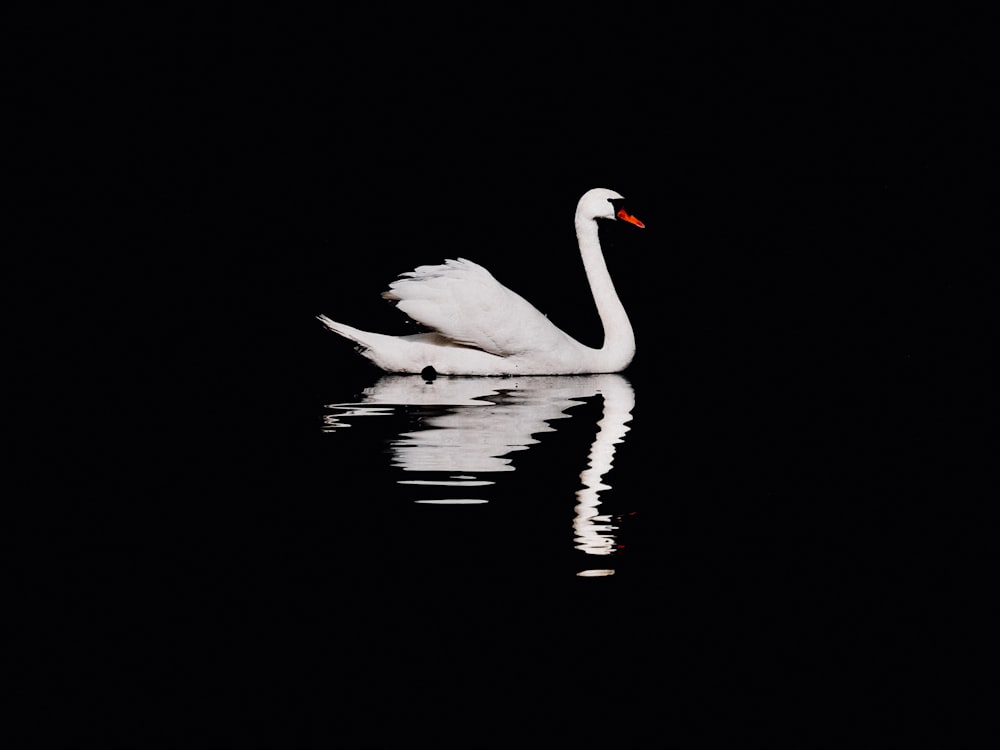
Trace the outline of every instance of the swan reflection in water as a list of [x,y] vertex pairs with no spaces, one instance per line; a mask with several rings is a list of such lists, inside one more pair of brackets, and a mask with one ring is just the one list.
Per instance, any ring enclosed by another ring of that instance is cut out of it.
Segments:
[[[494,475],[515,470],[511,455],[539,442],[534,435],[555,431],[558,420],[571,418],[570,408],[600,395],[604,408],[580,478],[573,523],[575,548],[590,555],[612,555],[616,548],[616,526],[611,515],[600,512],[600,493],[611,488],[602,480],[612,467],[616,445],[624,441],[635,400],[632,385],[620,374],[603,375],[507,377],[445,377],[430,381],[411,375],[386,375],[364,390],[360,402],[329,405],[324,430],[337,431],[350,426],[350,418],[365,416],[386,416],[406,407],[427,407],[416,430],[403,432],[389,442],[393,465],[405,472],[421,472],[430,478],[397,480],[402,484],[452,488],[445,497],[416,502],[440,504],[481,504],[489,501],[465,489],[493,485],[500,479]],[[578,576],[613,575],[611,568],[583,570]]]

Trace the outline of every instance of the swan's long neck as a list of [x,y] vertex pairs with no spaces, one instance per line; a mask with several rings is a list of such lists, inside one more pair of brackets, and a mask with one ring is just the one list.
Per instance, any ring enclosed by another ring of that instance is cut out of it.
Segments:
[[624,369],[632,360],[636,348],[633,328],[612,281],[600,243],[598,232],[598,224],[595,219],[577,214],[575,221],[577,237],[582,259],[604,332],[604,341],[600,351],[600,360],[603,371],[614,372]]

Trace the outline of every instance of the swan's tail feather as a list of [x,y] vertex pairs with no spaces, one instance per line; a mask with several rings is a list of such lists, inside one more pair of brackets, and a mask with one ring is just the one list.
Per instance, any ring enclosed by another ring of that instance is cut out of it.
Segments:
[[399,341],[400,337],[394,337],[358,329],[343,323],[335,321],[320,313],[317,317],[327,329],[355,343],[355,348],[357,352],[380,365],[383,357],[381,352],[392,348],[393,344]]
[[325,315],[321,314],[316,317],[321,321],[327,329],[337,334],[354,342],[360,346],[366,346],[366,333],[351,326],[335,321]]

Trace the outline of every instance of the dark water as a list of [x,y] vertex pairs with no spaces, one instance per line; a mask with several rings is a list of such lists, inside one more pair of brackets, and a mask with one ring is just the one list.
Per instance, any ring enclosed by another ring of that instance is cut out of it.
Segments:
[[[795,392],[758,391],[759,405],[741,404],[722,394],[701,393],[709,402],[683,404],[654,389],[645,394],[624,375],[516,378],[440,378],[430,383],[419,377],[380,375],[355,398],[325,403],[315,438],[317,460],[310,482],[320,496],[310,510],[316,524],[337,525],[347,538],[378,519],[381,555],[420,570],[425,567],[443,580],[482,576],[568,584],[567,576],[620,576],[611,586],[663,576],[687,554],[747,555],[766,561],[839,550],[847,526],[856,541],[869,540],[889,510],[869,494],[887,490],[897,444],[876,449],[866,431],[887,429],[861,410],[853,412],[860,424],[848,426],[845,414],[799,401]],[[382,563],[376,557],[360,565],[377,570]]]
[[[354,393],[332,391],[316,411],[308,475],[298,477],[310,490],[310,499],[285,505],[311,535],[331,535],[335,546],[355,554],[356,575],[379,574],[389,564],[443,583],[489,581],[573,587],[575,578],[604,577],[609,580],[588,582],[598,590],[668,582],[693,559],[707,559],[712,567],[726,560],[744,559],[786,571],[783,575],[825,575],[859,564],[858,553],[873,561],[909,521],[896,513],[920,486],[902,470],[925,446],[899,430],[898,396],[873,383],[874,393],[837,390],[833,380],[775,384],[746,375],[741,382],[703,382],[683,396],[627,374],[579,377],[491,378],[423,378],[372,374],[369,384]],[[911,511],[919,513],[920,502],[912,497]]]
[[[710,701],[735,702],[746,712],[825,712],[810,693],[795,695],[789,683],[813,678],[856,685],[841,732],[855,732],[873,704],[900,709],[883,687],[932,666],[918,655],[931,626],[924,590],[942,585],[925,555],[937,500],[926,482],[936,458],[916,428],[929,412],[909,412],[928,384],[903,360],[874,356],[846,365],[805,346],[796,356],[716,357],[707,372],[694,368],[675,377],[645,365],[618,375],[545,378],[437,378],[387,375],[355,365],[332,382],[310,384],[288,414],[243,413],[246,442],[265,441],[219,486],[234,522],[229,533],[246,543],[236,554],[224,544],[207,595],[229,603],[227,658],[246,653],[240,674],[265,675],[281,721],[310,733],[348,724],[371,728],[386,705],[422,732],[432,732],[454,712],[487,720],[498,700],[522,701],[530,712],[555,699],[633,717],[635,731],[665,715],[683,724],[714,721]],[[315,339],[337,361],[355,354],[321,330]],[[315,704],[341,700],[365,718]],[[783,708],[773,705],[767,685],[778,683]]]

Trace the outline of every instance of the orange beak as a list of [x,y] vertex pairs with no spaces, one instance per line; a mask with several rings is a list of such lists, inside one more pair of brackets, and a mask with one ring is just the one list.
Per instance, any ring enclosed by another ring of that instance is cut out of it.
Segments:
[[641,228],[644,228],[644,223],[634,216],[627,213],[623,208],[618,210],[617,215],[618,218],[633,224]]

